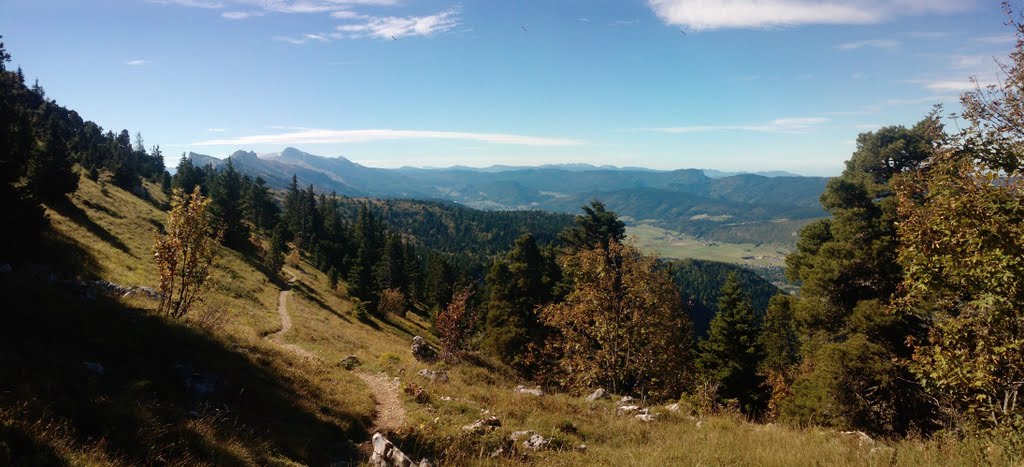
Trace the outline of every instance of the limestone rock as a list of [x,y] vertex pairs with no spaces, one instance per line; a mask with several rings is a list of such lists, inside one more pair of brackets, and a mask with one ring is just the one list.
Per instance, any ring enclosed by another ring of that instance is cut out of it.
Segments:
[[607,393],[604,389],[600,388],[589,395],[586,399],[587,402],[594,402],[601,399],[606,399],[611,397]]
[[469,431],[475,433],[482,433],[494,430],[501,426],[500,420],[495,416],[490,416],[486,418],[478,420],[471,424],[463,426],[463,430]]
[[617,408],[616,413],[620,415],[625,414],[632,414],[640,412],[640,407],[637,405],[624,405]]
[[671,412],[678,412],[680,411],[681,407],[679,403],[674,403],[665,406],[665,409]]
[[539,388],[527,388],[522,385],[518,385],[514,390],[515,393],[520,394],[527,394],[535,396],[541,396],[545,394],[544,391]]
[[522,431],[515,431],[509,436],[509,440],[514,443],[518,442],[522,439],[528,438],[537,433],[531,430],[524,430]]
[[441,370],[437,370],[421,369],[418,373],[418,375],[432,382],[437,382],[446,383],[449,379],[447,373]]
[[377,467],[408,467],[430,465],[429,461],[425,459],[420,463],[415,463],[384,436],[380,432],[373,434],[372,441],[373,451],[370,458],[370,465]]
[[420,336],[414,336],[411,348],[412,354],[417,360],[425,362],[432,362],[437,360],[437,351],[431,346]]
[[635,416],[639,420],[646,422],[653,421],[656,417],[649,409],[645,408],[639,410]]
[[525,441],[522,444],[525,449],[532,451],[538,451],[546,448],[550,444],[549,440],[538,434],[533,434]]

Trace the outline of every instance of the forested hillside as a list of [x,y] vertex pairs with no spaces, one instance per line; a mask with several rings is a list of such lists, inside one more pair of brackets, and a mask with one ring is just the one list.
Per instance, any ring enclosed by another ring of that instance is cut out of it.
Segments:
[[[322,157],[286,147],[281,153],[257,157],[255,153],[239,151],[230,156],[237,170],[247,175],[264,178],[272,188],[285,188],[294,174],[301,185],[312,184],[317,190],[355,196],[449,200],[471,207],[490,210],[544,210],[571,214],[593,199],[598,199],[620,214],[637,221],[648,220],[666,228],[718,241],[768,243],[791,246],[800,227],[810,220],[824,216],[818,201],[826,180],[819,177],[773,177],[745,174],[716,178],[707,177],[699,170],[658,171],[635,169],[581,168],[572,169],[552,167],[483,171],[463,168],[439,169],[420,169],[406,168],[391,170],[365,167],[341,157]],[[189,155],[197,166],[224,164],[218,159],[194,153]]]

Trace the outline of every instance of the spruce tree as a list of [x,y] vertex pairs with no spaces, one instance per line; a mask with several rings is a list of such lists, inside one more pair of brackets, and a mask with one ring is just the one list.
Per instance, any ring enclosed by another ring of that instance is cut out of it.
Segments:
[[704,377],[719,384],[719,393],[722,398],[737,399],[745,413],[755,415],[759,413],[765,400],[765,392],[763,388],[763,379],[757,371],[763,355],[759,341],[759,327],[758,318],[754,312],[748,296],[743,292],[737,274],[731,273],[722,289],[717,313],[711,322],[708,338],[700,342],[700,353],[697,364]]

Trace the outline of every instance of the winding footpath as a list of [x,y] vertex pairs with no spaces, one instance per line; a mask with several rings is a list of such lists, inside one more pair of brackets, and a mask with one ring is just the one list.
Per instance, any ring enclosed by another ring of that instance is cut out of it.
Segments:
[[[392,378],[383,373],[376,375],[364,372],[356,372],[355,374],[370,388],[376,405],[374,420],[370,432],[393,432],[403,427],[406,421],[406,412],[402,404],[399,393],[400,381],[396,378]],[[281,321],[281,326],[279,330],[266,336],[270,341],[284,349],[304,359],[309,359],[320,363],[324,363],[322,359],[311,352],[295,344],[283,342],[282,337],[292,329],[292,320],[287,308],[287,302],[291,292],[290,287],[280,291],[277,311]],[[298,278],[290,274],[289,284],[294,284]]]

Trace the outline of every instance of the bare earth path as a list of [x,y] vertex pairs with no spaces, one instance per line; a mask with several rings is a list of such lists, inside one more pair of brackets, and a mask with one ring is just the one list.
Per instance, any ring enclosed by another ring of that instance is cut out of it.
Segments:
[[365,382],[370,389],[376,402],[376,412],[373,426],[370,431],[376,431],[384,433],[396,431],[405,425],[406,413],[399,396],[399,381],[389,377],[384,373],[374,375],[367,373],[360,372],[356,375]]
[[[401,401],[399,394],[400,383],[397,379],[393,379],[382,373],[374,375],[362,372],[355,373],[370,389],[376,404],[374,423],[370,431],[378,431],[383,432],[396,431],[404,425],[406,420],[406,413]],[[267,336],[268,339],[285,349],[303,358],[321,361],[316,355],[297,345],[283,342],[281,337],[292,329],[292,321],[287,309],[287,301],[291,293],[290,289],[280,290],[277,312],[281,321],[281,329]],[[292,276],[289,280],[290,284],[295,282],[296,278]]]

